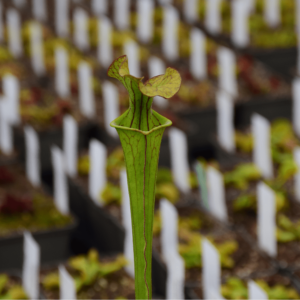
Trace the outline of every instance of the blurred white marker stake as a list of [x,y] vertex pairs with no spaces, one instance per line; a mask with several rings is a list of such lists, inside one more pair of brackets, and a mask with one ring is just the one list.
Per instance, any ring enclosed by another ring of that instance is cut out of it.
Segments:
[[106,170],[107,150],[105,146],[100,142],[94,139],[90,141],[89,148],[90,167],[89,176],[89,194],[91,198],[96,204],[101,206],[103,205],[103,201],[101,197],[101,193],[105,186],[107,181],[106,176]]
[[76,288],[75,283],[72,277],[67,271],[64,266],[61,265],[59,268],[59,272],[60,288],[60,299],[77,299],[76,292]]
[[139,0],[137,3],[138,22],[137,27],[137,35],[139,39],[139,41],[143,43],[147,43],[151,42],[153,35],[153,20],[154,16],[153,12],[154,8],[154,4],[153,0]]
[[128,64],[130,72],[130,74],[136,77],[141,77],[140,65],[139,52],[139,46],[135,41],[131,40],[124,44],[124,54],[126,54],[128,58]]
[[183,10],[185,21],[191,24],[197,21],[198,19],[198,0],[184,0],[183,6]]
[[92,0],[91,7],[92,5],[92,12],[97,16],[101,16],[107,13],[108,9],[108,0]]
[[189,176],[188,152],[187,138],[184,132],[180,130],[175,128],[171,128],[169,132],[170,152],[171,160],[172,172],[174,179],[174,181],[177,186],[183,193],[187,193],[190,191]]
[[129,29],[130,21],[130,0],[114,0],[114,22],[118,30],[125,30]]
[[74,42],[77,48],[82,51],[87,51],[90,47],[89,43],[88,24],[88,15],[83,9],[79,8],[77,8],[74,12],[73,18],[74,28]]
[[294,160],[296,164],[298,169],[296,175],[295,173],[294,182],[295,197],[298,202],[300,202],[300,147],[295,147],[294,152]]
[[45,0],[33,0],[32,7],[33,11],[33,15],[36,20],[41,22],[46,21],[47,17],[47,9]]
[[24,129],[25,140],[26,152],[26,173],[27,177],[31,184],[35,187],[39,187],[41,183],[40,174],[40,152],[39,154],[40,149],[39,140],[38,136],[36,132],[32,127],[28,126],[27,125]]
[[264,15],[265,21],[268,25],[270,27],[276,27],[280,25],[281,21],[280,0],[264,0]]
[[220,5],[222,0],[206,0],[206,10],[205,21],[205,25],[208,31],[212,34],[219,34],[221,31],[221,24]]
[[55,24],[56,32],[59,37],[64,38],[68,37],[69,33],[69,0],[56,0],[55,3]]
[[68,54],[64,48],[60,46],[57,46],[55,50],[55,88],[58,95],[62,98],[66,98],[70,95],[69,76]]
[[98,59],[100,63],[101,63],[103,67],[108,68],[112,62],[113,61],[113,57],[112,36],[112,26],[111,22],[108,17],[103,16],[99,19],[98,24]]
[[258,243],[260,248],[268,254],[274,258],[277,254],[276,228],[276,196],[274,191],[264,183],[260,182],[257,187],[257,194],[258,216],[257,224],[258,232]]
[[295,132],[298,137],[300,137],[300,78],[297,78],[293,80],[292,87],[293,105],[292,114],[293,112],[293,127]]
[[271,179],[273,176],[273,168],[271,155],[270,136],[270,125],[269,121],[265,118],[257,114],[254,114],[251,119],[252,132],[254,141],[253,156],[253,160],[256,165],[259,169],[265,179]]
[[6,14],[7,16],[8,37],[8,43],[9,49],[12,54],[15,58],[18,58],[22,56],[23,52],[23,48],[21,38],[21,22],[19,13],[14,9],[9,9]]
[[11,154],[13,151],[13,132],[11,124],[7,113],[9,108],[7,99],[3,97],[0,100],[0,146],[1,152],[7,155]]
[[22,276],[22,281],[24,289],[31,300],[32,299],[39,299],[39,277],[40,255],[40,250],[39,246],[32,236],[29,232],[24,232],[24,242],[23,246],[24,256]]
[[251,279],[248,283],[248,295],[249,293],[248,299],[251,300],[260,300],[269,299],[268,296],[264,290],[257,284],[253,281]]

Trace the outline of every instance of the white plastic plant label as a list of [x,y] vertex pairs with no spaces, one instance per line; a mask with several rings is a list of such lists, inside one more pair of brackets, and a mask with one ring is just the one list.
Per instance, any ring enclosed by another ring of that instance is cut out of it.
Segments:
[[63,119],[63,145],[64,157],[66,169],[66,173],[71,177],[75,177],[77,174],[78,148],[78,126],[76,121],[72,116],[68,115],[66,115]]
[[207,64],[206,47],[205,49],[206,42],[206,38],[204,33],[199,29],[195,27],[191,29],[190,39],[191,43],[190,68],[190,71],[194,78],[198,80],[202,80],[206,78],[207,76]]
[[114,22],[118,30],[125,30],[129,29],[130,25],[130,0],[114,0]]
[[26,4],[27,3],[26,0],[13,0],[14,5],[19,8],[23,8]]
[[226,204],[224,184],[223,176],[222,175],[219,171],[212,167],[208,167],[207,170],[207,174],[208,194],[209,208],[211,213],[218,219],[221,221],[225,221],[225,223],[228,219]]
[[33,0],[32,4],[33,14],[34,18],[38,21],[43,22],[47,20],[47,11],[46,0]]
[[32,127],[28,126],[27,125],[24,129],[25,142],[26,152],[26,172],[27,178],[34,187],[39,187],[41,183],[40,172],[40,147],[39,140],[38,136],[36,132]]
[[24,232],[24,242],[23,247],[24,257],[23,261],[22,280],[23,287],[26,293],[30,299],[39,299],[39,278],[40,256],[40,248],[38,244],[29,232]]
[[184,0],[183,6],[183,10],[184,18],[186,22],[192,24],[198,20],[198,0]]
[[276,257],[277,253],[276,227],[276,195],[274,191],[268,186],[265,183],[261,182],[257,185],[257,210],[258,208],[257,215],[258,243],[260,248],[272,257]]
[[[153,56],[151,56],[148,61],[149,77],[151,78],[156,76],[165,74],[166,70],[166,67],[164,61],[157,57]],[[155,96],[153,99],[154,104],[159,107],[162,108],[166,108],[168,105],[168,100],[164,98],[159,96]]]
[[209,209],[208,198],[207,179],[205,168],[201,162],[197,161],[194,166],[194,169],[197,175],[197,177],[199,185],[199,193],[201,196],[201,202],[202,206],[206,209]]
[[14,9],[8,9],[7,14],[6,12],[7,20],[8,40],[8,46],[11,53],[15,58],[18,58],[22,56],[23,52],[23,48],[21,38],[21,22],[19,13]]
[[185,264],[183,258],[177,253],[179,252],[173,252],[169,254],[167,258],[166,257],[167,272],[166,295],[166,299],[185,299],[184,291],[185,277]]
[[205,22],[205,26],[210,33],[213,34],[218,34],[222,31],[221,25],[222,27],[221,20],[221,1],[223,0],[206,0],[206,9]]
[[248,8],[244,0],[235,0],[231,2],[232,10],[232,28],[231,37],[234,44],[236,46],[240,48],[244,48],[244,47],[248,46],[250,38],[249,35],[249,22],[248,18],[249,14],[249,6]]
[[235,55],[233,51],[227,48],[223,47],[219,47],[217,54],[217,58],[219,67],[219,88],[227,92],[234,97],[238,97],[238,92],[237,81],[235,72],[236,66],[236,60]]
[[182,131],[176,128],[172,127],[169,132],[170,153],[171,163],[172,172],[175,184],[183,193],[187,193],[190,191],[189,176],[188,152],[188,146],[186,134]]
[[265,21],[269,27],[276,27],[280,25],[281,21],[281,19],[280,0],[264,0],[264,15]]
[[216,297],[217,295],[220,296],[221,288],[221,273],[220,258],[219,254],[217,250],[206,238],[202,238],[201,243],[198,247],[202,247],[202,275],[203,297],[205,299],[222,299],[222,297]]
[[91,118],[95,117],[96,113],[94,94],[94,92],[92,84],[93,77],[92,70],[90,66],[87,62],[81,62],[78,67],[78,76],[79,98],[79,107],[82,114],[87,118]]
[[67,52],[64,47],[58,46],[57,46],[55,50],[55,88],[57,93],[59,97],[63,98],[67,98],[70,94],[69,72],[69,61]]
[[270,137],[270,124],[268,120],[258,114],[254,114],[251,119],[252,132],[254,141],[253,156],[253,160],[254,162],[261,172],[263,177],[266,179],[271,179],[273,176],[273,168],[271,152]]
[[75,283],[72,277],[67,271],[63,265],[59,266],[59,270],[60,290],[60,299],[77,299],[76,292],[76,288]]
[[56,146],[52,146],[51,151],[53,171],[54,183],[54,200],[56,207],[60,213],[64,215],[68,215],[69,213],[69,205],[68,192],[67,177],[65,173],[65,168],[66,170],[64,155],[62,151]]
[[141,77],[140,62],[140,53],[139,46],[135,41],[131,40],[124,43],[124,54],[126,54],[128,58],[128,65],[130,72],[130,74],[136,77]]
[[151,42],[153,35],[154,8],[154,4],[153,0],[140,0],[136,2],[137,6],[137,12],[138,16],[137,25],[137,34],[139,41],[143,43],[147,43]]
[[219,91],[217,94],[217,132],[218,140],[222,148],[231,153],[235,151],[234,127],[234,102],[231,96],[227,93],[223,91]]
[[108,0],[92,0],[91,4],[92,10],[93,13],[97,16],[101,16],[107,13],[108,11]]
[[178,214],[176,209],[174,205],[170,203],[167,199],[161,199],[160,203],[160,207],[161,221],[162,222],[161,229],[161,248],[164,259],[167,261],[168,257],[173,253],[178,253]]
[[295,147],[293,154],[295,163],[296,163],[298,169],[294,177],[294,187],[295,197],[298,202],[300,202],[300,147]]
[[179,27],[179,14],[177,10],[172,6],[167,6],[163,8],[163,27],[162,50],[163,54],[168,61],[173,61],[179,58],[179,48],[178,37],[179,31],[178,33]]
[[13,132],[12,127],[10,123],[9,117],[7,112],[8,112],[9,107],[8,102],[6,98],[2,97],[0,100],[0,146],[1,152],[7,155],[11,154],[13,151]]
[[110,123],[120,115],[119,110],[119,96],[117,87],[112,83],[108,81],[107,81],[102,84],[103,99],[104,117],[104,123],[106,131],[112,136],[116,138],[118,137],[118,134],[115,128],[110,127]]
[[293,120],[293,127],[295,132],[298,137],[300,137],[300,78],[297,78],[293,80],[292,87],[292,91],[293,107],[292,111],[293,115],[292,114]]
[[251,300],[260,300],[269,299],[267,293],[256,283],[253,280],[249,280],[248,283],[248,299]]
[[68,37],[69,33],[69,0],[56,0],[55,3],[55,26],[56,32],[59,37],[64,38]]
[[90,167],[89,174],[89,194],[92,200],[98,205],[103,205],[103,201],[101,197],[101,191],[105,188],[107,180],[106,175],[106,170],[107,150],[104,144],[97,140],[94,139],[90,141],[89,148]]
[[112,62],[113,61],[113,57],[112,36],[112,25],[110,19],[105,16],[103,16],[99,19],[98,24],[98,59],[102,66],[106,68],[108,68]]
[[32,67],[36,75],[40,76],[44,75],[46,70],[45,67],[44,60],[43,43],[42,28],[40,24],[36,22],[32,22],[30,25],[30,36],[31,44],[30,42],[31,50],[31,61]]
[[81,8],[76,8],[73,14],[74,34],[74,42],[77,48],[82,51],[86,51],[90,48],[88,29],[88,15],[86,11]]

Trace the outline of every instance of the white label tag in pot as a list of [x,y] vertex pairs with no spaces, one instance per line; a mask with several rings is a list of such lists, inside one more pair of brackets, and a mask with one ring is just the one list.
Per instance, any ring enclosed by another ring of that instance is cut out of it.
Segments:
[[69,63],[68,54],[66,50],[62,47],[61,46],[57,46],[55,50],[55,88],[58,95],[62,98],[67,98],[70,94],[69,72]]
[[40,255],[40,248],[38,244],[29,232],[24,232],[24,242],[23,246],[24,256],[23,262],[22,279],[23,288],[30,299],[39,299],[39,277]]
[[63,152],[56,146],[52,146],[51,151],[53,171],[54,183],[54,200],[56,207],[60,213],[64,215],[68,215],[69,213],[69,205],[68,192],[67,177],[65,171],[66,167],[65,166],[65,161]]
[[103,99],[104,113],[104,120],[106,131],[112,136],[117,138],[118,134],[116,130],[110,126],[110,123],[120,115],[119,110],[119,96],[117,87],[112,83],[108,81],[107,81],[102,84]]
[[25,140],[26,152],[26,172],[27,178],[34,187],[36,187],[40,186],[41,182],[40,175],[40,147],[39,140],[38,136],[36,132],[32,127],[28,126],[27,125],[24,129]]
[[92,70],[90,66],[87,62],[81,62],[78,66],[78,75],[79,97],[79,107],[81,112],[84,116],[88,118],[92,118],[95,117],[96,113],[94,94],[93,86],[92,85],[93,75]]
[[206,6],[205,25],[207,30],[212,34],[218,34],[220,33],[222,29],[221,18],[221,1],[223,0],[206,0]]
[[176,209],[174,205],[170,203],[167,199],[161,199],[160,204],[161,224],[162,222],[161,229],[161,251],[166,262],[168,257],[171,253],[178,253],[178,214]]
[[223,91],[217,92],[217,132],[218,140],[222,148],[231,153],[235,151],[234,127],[234,102],[231,96],[227,93]]
[[298,137],[300,137],[300,78],[297,78],[293,80],[292,87],[293,107],[292,111],[293,115],[293,127],[295,132]]
[[198,19],[198,0],[184,0],[183,7],[183,12],[185,21],[191,24],[197,21]]
[[140,53],[139,46],[135,41],[131,40],[124,43],[124,54],[126,54],[128,58],[128,65],[131,76],[132,75],[136,77],[141,77],[140,64]]
[[83,9],[79,8],[76,8],[73,14],[74,34],[74,42],[77,48],[82,51],[87,51],[90,47],[89,43],[88,24],[88,14]]
[[188,147],[186,134],[182,131],[173,127],[172,127],[169,132],[170,153],[171,161],[172,172],[174,181],[177,186],[183,193],[187,193],[190,191],[189,176],[188,152]]
[[103,201],[101,197],[101,193],[105,187],[107,182],[106,175],[106,170],[107,150],[105,146],[99,141],[94,139],[90,141],[89,150],[90,165],[89,178],[89,194],[93,201],[98,205],[103,205]]
[[293,155],[294,156],[294,160],[296,164],[298,169],[297,172],[294,177],[294,181],[295,197],[298,202],[300,202],[300,147],[295,147]]
[[59,37],[64,38],[68,37],[69,33],[69,0],[56,0],[55,3],[55,24],[56,32]]
[[249,9],[246,4],[244,0],[235,0],[231,2],[232,12],[232,28],[231,37],[233,42],[235,46],[242,48],[248,46],[249,42],[249,22],[248,18],[249,14]]
[[14,9],[8,9],[7,14],[6,12],[7,17],[8,37],[8,43],[9,49],[11,53],[15,58],[19,58],[23,53],[23,48],[21,38],[21,22],[19,13]]
[[26,4],[26,0],[13,0],[14,5],[19,8],[23,8]]
[[33,15],[35,19],[41,22],[46,21],[47,17],[47,8],[45,0],[33,0],[32,7],[33,11]]
[[280,25],[281,21],[281,17],[280,0],[264,0],[264,15],[265,21],[268,25],[270,27],[276,27]]
[[205,169],[202,163],[198,161],[197,161],[194,166],[194,169],[197,175],[197,177],[199,185],[199,192],[201,196],[202,204],[204,208],[209,209],[208,199],[208,195],[207,182]]
[[59,270],[60,290],[60,299],[77,299],[76,292],[76,288],[75,283],[72,277],[67,271],[63,265],[59,266]]
[[6,98],[2,97],[0,100],[0,146],[1,152],[2,152],[7,155],[11,154],[13,150],[13,132],[8,115],[8,111],[9,107],[8,102]]
[[103,16],[99,19],[98,24],[98,59],[102,66],[106,68],[108,68],[109,67],[113,60],[113,56],[112,37],[112,25],[110,19],[104,16]]
[[130,0],[114,0],[114,22],[118,30],[125,30],[129,29],[130,25]]
[[78,148],[78,126],[76,121],[72,116],[68,115],[66,115],[63,119],[63,145],[64,157],[66,166],[66,170],[67,174],[71,177],[75,177],[77,174]]
[[[198,247],[202,247],[202,279],[203,293],[204,299],[212,299],[211,295],[219,295],[221,291],[221,273],[220,258],[219,254],[217,250],[206,238],[202,238],[201,243]],[[213,299],[223,299],[221,298],[217,298],[213,297]]]
[[163,8],[163,28],[162,49],[163,53],[166,59],[170,61],[173,61],[179,58],[179,48],[178,37],[179,31],[178,33],[179,27],[179,14],[177,10],[173,7],[171,6],[167,6]]
[[191,43],[190,67],[191,74],[192,74],[194,78],[198,80],[202,80],[206,78],[207,76],[207,64],[206,49],[205,47],[206,43],[206,39],[204,34],[201,30],[197,28],[193,28],[190,35]]
[[219,67],[219,88],[227,92],[234,97],[238,97],[238,91],[237,80],[235,71],[236,67],[236,60],[235,55],[233,51],[227,48],[223,47],[219,47],[217,54],[218,63]]
[[[151,78],[156,76],[165,74],[166,70],[166,67],[164,61],[157,57],[151,56],[148,61],[149,77]],[[164,98],[159,96],[155,96],[153,99],[154,104],[161,108],[166,108],[168,105],[168,100]]]
[[272,257],[276,257],[277,253],[276,226],[276,196],[274,191],[268,186],[265,183],[261,182],[257,185],[257,227],[258,241],[259,247]]
[[154,4],[153,0],[139,0],[137,3],[137,12],[138,16],[137,27],[137,35],[139,40],[143,43],[147,43],[151,42],[153,36],[153,32],[154,10]]
[[207,170],[207,176],[208,192],[209,208],[211,213],[218,219],[226,222],[228,218],[227,213],[224,183],[222,174],[219,171],[212,167],[208,167]]
[[108,0],[92,0],[91,7],[92,5],[92,11],[95,15],[100,16],[101,16],[107,13],[108,11]]
[[44,58],[43,43],[42,28],[40,24],[35,22],[34,22],[30,24],[30,32],[31,44],[30,42],[31,48],[31,63],[34,71],[36,75],[40,76],[44,74],[46,70],[45,69]]
[[269,299],[267,293],[256,283],[252,280],[249,280],[248,283],[248,299],[251,300],[258,300]]
[[273,178],[273,167],[271,154],[270,135],[270,125],[269,121],[265,118],[257,114],[254,114],[251,119],[252,132],[254,141],[253,156],[253,160],[254,162],[261,172],[264,178],[269,179]]

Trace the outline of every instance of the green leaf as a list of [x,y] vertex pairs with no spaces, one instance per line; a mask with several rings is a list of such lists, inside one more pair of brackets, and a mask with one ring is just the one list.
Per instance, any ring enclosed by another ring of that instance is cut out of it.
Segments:
[[4,274],[0,274],[0,295],[2,294],[4,290],[6,285],[8,282],[8,276]]

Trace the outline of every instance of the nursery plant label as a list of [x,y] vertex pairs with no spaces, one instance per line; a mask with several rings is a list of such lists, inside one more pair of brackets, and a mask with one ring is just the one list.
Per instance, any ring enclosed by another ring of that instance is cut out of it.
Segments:
[[161,242],[162,248],[161,246],[163,256],[166,261],[168,261],[168,257],[173,253],[178,253],[178,214],[176,208],[166,199],[162,199],[160,202],[160,209],[162,226],[161,233]]
[[221,146],[227,151],[231,153],[235,151],[234,127],[234,102],[231,96],[227,93],[223,91],[217,92],[217,125],[218,139]]
[[92,70],[90,66],[87,62],[81,62],[78,67],[78,74],[79,96],[79,107],[81,112],[84,116],[88,118],[92,118],[95,117],[96,113],[94,94],[93,85],[92,87],[93,77]]
[[47,9],[45,0],[33,0],[32,4],[33,14],[33,15],[36,20],[41,22],[46,21],[47,17]]
[[31,44],[30,42],[31,48],[31,63],[34,71],[36,75],[40,76],[44,74],[46,70],[45,68],[44,59],[43,46],[42,29],[40,24],[35,22],[30,24],[30,34]]
[[292,114],[293,112],[293,126],[294,130],[298,137],[300,137],[300,78],[297,78],[293,80],[292,87],[293,105]]
[[226,222],[228,218],[227,213],[224,184],[223,177],[221,173],[219,171],[212,167],[208,167],[207,170],[207,176],[208,192],[209,208],[211,213],[218,219]]
[[72,116],[68,115],[66,115],[63,119],[63,144],[64,158],[66,166],[66,170],[67,174],[71,177],[75,177],[77,174],[78,148],[78,126],[76,121]]
[[74,30],[74,42],[77,48],[82,51],[86,51],[88,50],[90,45],[89,44],[88,23],[88,14],[83,9],[79,8],[77,8],[74,12],[73,18]]
[[93,201],[98,205],[103,205],[103,201],[101,197],[101,193],[105,187],[107,182],[106,175],[106,170],[107,150],[104,144],[94,139],[90,141],[89,150],[90,163],[89,178],[89,194]]
[[294,183],[295,197],[298,202],[300,202],[300,147],[295,147],[294,152],[294,160],[296,164],[298,169],[294,177]]
[[139,52],[139,46],[135,41],[131,40],[128,41],[124,43],[124,54],[126,54],[128,58],[128,63],[130,74],[136,77],[141,77],[140,65]]
[[65,161],[63,152],[56,146],[52,146],[51,151],[53,169],[54,179],[54,201],[57,208],[62,214],[67,215],[69,214],[69,206],[67,178],[65,172]]
[[[164,61],[157,57],[153,56],[151,56],[148,61],[148,66],[150,79],[156,76],[165,74],[166,68]],[[155,105],[161,108],[166,108],[168,105],[168,100],[164,98],[159,96],[155,96],[153,99]]]
[[258,300],[269,299],[267,293],[256,283],[252,280],[249,280],[248,285],[248,299],[251,300]]
[[198,1],[196,0],[185,0],[183,4],[183,12],[186,23],[187,22],[191,24],[192,24],[198,20]]
[[191,34],[190,38],[191,42],[190,68],[190,70],[194,78],[198,80],[202,80],[206,78],[207,76],[207,60],[205,47],[206,43],[206,39],[205,35],[201,30],[197,28],[193,28],[192,30],[191,28]]
[[98,59],[100,63],[101,63],[103,67],[108,68],[112,62],[113,60],[113,53],[112,40],[112,25],[110,19],[105,16],[103,16],[99,19],[98,24]]
[[187,138],[184,132],[176,128],[172,127],[169,132],[170,153],[172,172],[176,186],[184,193],[188,193],[190,191],[189,176],[188,152],[188,147]]
[[24,129],[25,140],[26,152],[26,173],[27,177],[31,184],[35,187],[39,187],[41,183],[40,174],[40,150],[39,139],[37,134],[35,130],[30,126],[26,126]]
[[23,287],[30,299],[39,299],[39,277],[40,255],[40,248],[38,244],[29,232],[24,232],[24,242],[23,247],[24,255],[23,266],[22,277]]
[[237,81],[235,72],[236,64],[236,60],[235,55],[233,51],[225,47],[219,47],[217,54],[217,56],[219,67],[219,87],[220,89],[225,91],[231,95],[231,96],[236,97],[238,96],[238,92]]
[[23,48],[21,38],[21,22],[19,13],[14,9],[8,9],[6,14],[7,18],[8,41],[9,50],[14,57],[17,58],[21,57],[23,53]]
[[276,226],[276,196],[274,191],[264,183],[260,182],[257,187],[257,197],[258,213],[257,211],[258,217],[257,221],[258,235],[258,241],[260,248],[271,256],[275,257],[277,254]]
[[138,21],[137,26],[137,35],[139,39],[142,43],[147,43],[151,42],[153,35],[153,28],[154,8],[154,4],[153,0],[140,0],[136,2],[137,6]]
[[254,114],[251,119],[252,132],[254,141],[253,156],[253,160],[256,165],[260,170],[264,178],[269,179],[273,178],[273,167],[271,155],[270,136],[270,125],[269,121],[265,118],[257,114]]
[[270,27],[276,27],[280,25],[281,21],[281,17],[280,0],[264,0],[264,17],[266,22],[269,26]]
[[222,299],[220,294],[221,288],[221,272],[220,259],[219,254],[217,250],[206,238],[202,238],[201,243],[198,247],[202,247],[202,279],[203,293],[204,299]]
[[117,87],[112,83],[108,81],[107,81],[102,84],[103,99],[104,111],[104,119],[105,127],[108,133],[112,136],[117,138],[118,134],[116,130],[110,126],[110,123],[120,115],[119,108],[119,96]]
[[11,126],[8,114],[9,104],[6,98],[2,97],[0,100],[0,144],[1,152],[7,155],[11,154],[13,150],[13,133],[12,126]]
[[57,46],[55,50],[55,88],[58,95],[62,98],[67,98],[70,94],[69,74],[68,55],[66,51],[63,47],[59,46]]
[[118,30],[125,30],[129,29],[130,23],[130,0],[114,0],[114,22]]
[[56,32],[59,37],[64,38],[68,37],[69,33],[69,0],[56,0],[55,3],[55,24]]
[[201,196],[202,204],[204,208],[209,209],[208,198],[208,191],[207,186],[206,173],[203,165],[201,162],[197,161],[194,166],[196,172],[199,185],[199,191]]
[[222,0],[206,0],[206,10],[205,21],[205,25],[208,31],[212,34],[217,34],[221,32],[221,18],[220,5]]
[[101,16],[107,13],[108,11],[108,0],[92,0],[91,4],[93,13],[98,16]]
[[59,266],[59,271],[60,291],[60,299],[77,299],[76,292],[76,288],[75,283],[72,277],[67,271],[63,265]]

